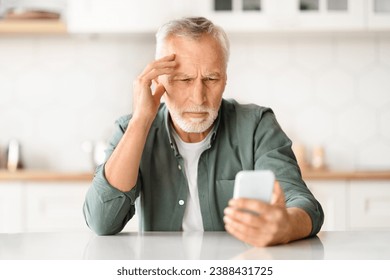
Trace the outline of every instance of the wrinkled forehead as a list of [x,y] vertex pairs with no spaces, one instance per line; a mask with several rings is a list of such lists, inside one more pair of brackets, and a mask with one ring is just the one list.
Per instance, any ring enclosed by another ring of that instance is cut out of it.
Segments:
[[166,40],[163,49],[163,55],[168,55],[174,53],[176,54],[176,60],[179,65],[179,67],[187,65],[197,66],[198,67],[203,66],[209,68],[218,68],[225,69],[225,64],[223,52],[221,47],[216,39],[210,35],[203,35],[198,38],[190,38],[182,36],[174,36],[170,35]]

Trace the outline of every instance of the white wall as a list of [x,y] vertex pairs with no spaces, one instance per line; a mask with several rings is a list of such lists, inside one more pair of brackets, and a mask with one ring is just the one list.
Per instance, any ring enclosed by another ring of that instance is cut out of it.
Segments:
[[[251,102],[272,107],[280,123],[294,142],[303,144],[309,149],[321,144],[325,149],[327,162],[331,168],[344,169],[390,169],[390,35],[354,34],[317,34],[239,35],[231,35],[232,48],[226,97],[233,97],[243,102]],[[132,81],[154,55],[154,38],[151,34],[142,36],[62,37],[0,37],[0,147],[4,150],[9,139],[16,137],[22,144],[24,162],[28,168],[49,169],[75,171],[91,169],[91,159],[80,149],[84,140],[107,140],[111,134],[114,120],[118,117],[131,111],[131,93]]]

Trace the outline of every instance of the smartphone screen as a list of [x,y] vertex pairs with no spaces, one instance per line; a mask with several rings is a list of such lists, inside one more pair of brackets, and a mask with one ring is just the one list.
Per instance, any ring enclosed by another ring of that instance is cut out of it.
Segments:
[[269,203],[271,200],[275,179],[275,176],[273,172],[269,170],[245,170],[237,173],[235,181],[234,192],[233,198],[244,198],[257,199]]

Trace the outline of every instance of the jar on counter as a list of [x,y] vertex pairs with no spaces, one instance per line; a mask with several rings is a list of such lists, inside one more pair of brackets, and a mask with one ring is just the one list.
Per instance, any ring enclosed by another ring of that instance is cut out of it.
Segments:
[[20,143],[16,140],[11,140],[8,145],[6,156],[6,168],[10,171],[15,171],[19,169],[22,169],[23,167],[21,156],[21,147]]
[[312,160],[311,164],[313,169],[322,170],[320,169],[325,169],[326,166],[325,161],[325,155],[324,148],[321,146],[317,146],[313,148],[312,153]]
[[309,166],[307,159],[306,149],[304,145],[299,143],[294,143],[292,147],[294,153],[298,164],[301,170],[304,170],[310,167]]

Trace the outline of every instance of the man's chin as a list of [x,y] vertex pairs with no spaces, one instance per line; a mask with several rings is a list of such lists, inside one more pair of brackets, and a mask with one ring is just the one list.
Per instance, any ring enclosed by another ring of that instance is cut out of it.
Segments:
[[200,125],[206,122],[208,120],[204,118],[189,118],[189,122],[194,125]]
[[210,124],[205,120],[200,120],[202,121],[197,120],[196,122],[187,122],[183,125],[179,127],[184,131],[188,133],[202,133],[208,130],[212,125],[212,123]]

